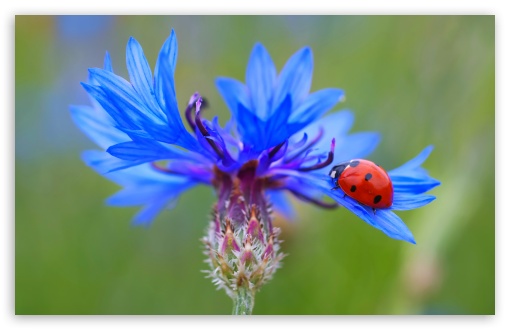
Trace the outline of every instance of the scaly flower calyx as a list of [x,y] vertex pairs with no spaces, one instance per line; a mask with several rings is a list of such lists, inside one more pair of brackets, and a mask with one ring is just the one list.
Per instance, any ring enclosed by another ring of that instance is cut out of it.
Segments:
[[214,186],[220,198],[213,209],[213,216],[207,234],[202,240],[205,246],[205,253],[208,257],[207,261],[210,265],[209,276],[218,287],[225,289],[228,295],[235,299],[240,290],[247,291],[253,295],[265,283],[270,280],[276,270],[280,266],[280,262],[284,255],[280,251],[280,242],[278,238],[280,230],[272,225],[272,210],[266,197],[264,188],[265,182],[264,178],[258,178],[254,175],[257,169],[258,161],[251,161],[244,164],[234,177],[216,168]]

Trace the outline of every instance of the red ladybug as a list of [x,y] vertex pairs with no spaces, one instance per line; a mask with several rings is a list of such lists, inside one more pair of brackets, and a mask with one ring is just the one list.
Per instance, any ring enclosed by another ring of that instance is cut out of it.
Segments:
[[358,202],[374,209],[379,208],[390,208],[393,202],[393,186],[390,177],[383,168],[370,161],[362,159],[356,159],[342,163],[333,167],[329,174],[334,181],[336,188],[341,188],[344,193]]

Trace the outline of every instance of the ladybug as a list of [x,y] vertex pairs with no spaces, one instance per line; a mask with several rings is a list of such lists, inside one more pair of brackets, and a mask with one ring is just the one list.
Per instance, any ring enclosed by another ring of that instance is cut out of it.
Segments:
[[339,164],[333,167],[329,174],[334,181],[335,189],[339,188],[348,196],[352,198],[361,204],[368,206],[374,209],[379,208],[390,208],[393,202],[393,186],[390,178],[386,171],[378,165],[370,161],[362,159],[353,159],[353,160]]

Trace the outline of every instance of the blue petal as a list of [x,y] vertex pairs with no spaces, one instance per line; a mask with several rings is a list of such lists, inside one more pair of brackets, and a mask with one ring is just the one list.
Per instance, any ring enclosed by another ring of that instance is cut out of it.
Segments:
[[434,179],[430,177],[410,177],[390,175],[395,193],[401,193],[418,194],[426,192],[439,185],[440,185],[440,181]]
[[388,236],[395,239],[402,240],[409,242],[413,244],[417,244],[416,243],[413,236],[411,232],[405,224],[395,213],[390,210],[384,209],[378,209],[374,217],[375,221],[383,232]]
[[246,84],[250,92],[252,109],[257,116],[262,119],[266,119],[271,113],[271,105],[270,103],[276,79],[276,70],[272,60],[266,49],[261,44],[257,43],[253,49],[248,64],[246,74]]
[[160,127],[152,132],[159,131],[161,135],[154,135],[155,139],[180,146],[189,150],[197,150],[200,146],[194,137],[185,129],[178,109],[175,91],[174,80],[174,72],[177,59],[177,42],[174,30],[172,30],[171,34],[163,46],[158,57],[155,70],[155,93],[157,101],[166,114],[170,132],[167,131],[167,134],[161,134],[165,129],[164,125],[157,126],[161,123],[156,122],[145,128],[149,130]]
[[367,223],[380,230],[388,236],[395,239],[404,240],[409,242],[415,244],[413,236],[411,232],[398,216],[389,210],[385,209],[376,209],[375,214],[371,208],[360,204],[339,190],[330,190],[328,191],[323,191],[340,204],[348,209]]
[[230,78],[226,78],[220,77],[215,80],[216,86],[220,94],[223,98],[225,102],[230,110],[233,116],[237,119],[245,113],[239,113],[239,111],[249,112],[252,116],[256,114],[251,114],[250,105],[250,101],[247,88],[240,82],[234,79]]
[[121,129],[132,130],[146,130],[155,140],[172,144],[191,150],[196,150],[199,146],[196,140],[184,127],[177,107],[173,85],[173,71],[175,63],[176,51],[172,47],[176,48],[175,39],[171,36],[158,60],[158,72],[155,79],[160,82],[158,86],[164,99],[163,106],[167,106],[164,114],[155,98],[151,80],[150,69],[140,46],[133,38],[128,42],[127,55],[128,69],[133,82],[133,86],[123,79],[108,71],[100,69],[90,69],[92,78],[100,83],[100,88],[84,85],[87,89],[105,109],[119,124]]
[[122,127],[131,128],[136,128],[136,124],[134,124],[131,118],[127,114],[127,113],[118,108],[114,103],[112,103],[109,97],[101,87],[87,84],[85,83],[81,83],[84,88],[89,95],[96,100],[102,108]]
[[269,200],[272,204],[276,212],[277,212],[289,220],[293,220],[296,216],[296,212],[289,199],[285,192],[281,190],[269,190],[268,193]]
[[236,119],[237,121],[237,128],[239,133],[243,139],[244,142],[255,150],[259,151],[266,150],[265,145],[266,133],[264,130],[265,123],[247,108],[243,104],[239,103],[237,111],[238,115]]
[[258,164],[255,175],[258,177],[262,177],[266,172],[271,164],[269,156],[269,150],[266,150],[262,152],[258,158]]
[[[113,70],[110,56],[108,52],[106,52],[104,58],[103,63],[104,61],[103,68],[105,70],[113,73]],[[89,71],[89,76],[88,80],[90,84],[94,85],[98,85],[98,83],[99,82],[95,81],[93,77],[92,78]]]
[[428,146],[419,154],[414,158],[401,166],[388,172],[388,174],[397,176],[398,175],[406,175],[410,172],[412,172],[416,170],[419,170],[421,174],[422,173],[420,169],[419,168],[422,163],[426,160],[432,151],[433,150],[433,146]]
[[310,123],[319,118],[333,107],[344,98],[344,90],[330,88],[318,91],[311,94],[295,109],[289,119],[290,122]]
[[172,29],[171,33],[163,45],[158,56],[154,72],[154,77],[155,93],[157,100],[162,108],[166,111],[168,117],[175,117],[178,110],[174,82],[174,73],[177,60],[178,46],[174,30]]
[[195,137],[191,136],[182,125],[182,122],[176,126],[151,124],[153,125],[145,125],[144,130],[152,137],[156,140],[165,143],[178,145],[189,150],[197,151],[198,144]]
[[123,189],[109,198],[107,202],[111,205],[122,206],[146,205],[134,218],[133,224],[138,225],[149,225],[157,213],[177,199],[183,192],[195,186],[197,182],[186,177],[164,173],[156,171],[148,164],[144,164],[115,172],[104,174],[105,165],[117,162],[117,164],[120,160],[104,152],[94,151],[90,151],[84,154],[84,158],[89,165],[109,179],[124,187]]
[[114,127],[115,123],[107,113],[101,109],[98,109],[86,106],[71,106],[70,109],[71,115],[76,125],[93,141],[99,146],[104,149],[106,149],[110,146],[121,142],[128,141],[129,137],[124,133]]
[[[112,165],[117,166],[123,163],[128,164],[131,162],[121,160],[105,152],[94,150],[89,150],[82,153],[82,157],[86,164],[92,167],[94,170],[120,185],[124,186],[130,184],[138,183],[143,184],[149,182],[172,183],[183,179],[183,177],[157,171],[149,164],[142,164],[138,166],[130,166],[124,169],[115,171],[111,171],[110,168]],[[185,178],[189,180],[186,176]]]
[[105,70],[113,73],[113,69],[110,56],[108,52],[105,53],[103,69]]
[[121,130],[126,133],[130,138],[131,140],[136,141],[146,141],[149,143],[158,143],[149,132],[143,129],[134,129],[136,130],[122,128],[124,129]]
[[302,129],[303,125],[294,123],[290,124],[287,121],[292,109],[290,96],[288,96],[285,101],[281,103],[279,109],[267,121],[263,121],[254,114],[247,110],[240,103],[239,107],[238,128],[239,132],[246,144],[250,145],[253,150],[259,152],[275,146],[285,141],[296,132]]
[[[107,97],[106,101],[108,102],[110,107],[116,107],[120,111],[124,112],[134,125],[139,126],[146,125],[147,122],[153,122],[159,124],[163,124],[164,123],[163,119],[151,113],[138,96],[131,84],[122,78],[106,70],[95,68],[91,68],[89,71],[91,75],[100,85]],[[102,106],[106,109],[106,106],[100,102]]]
[[394,194],[393,205],[392,203],[391,209],[394,210],[402,211],[406,210],[410,210],[424,206],[436,199],[436,196],[427,195],[419,194],[421,195],[397,193],[399,194]]
[[332,190],[333,187],[329,178],[325,178],[316,182],[316,186],[320,187],[324,194],[330,197],[338,203],[346,208],[368,224],[378,229],[382,230],[379,226],[374,220],[373,216],[373,212],[371,209],[359,204],[359,203],[350,197],[346,195],[340,190]]
[[337,139],[336,141],[334,162],[338,163],[343,161],[347,161],[356,158],[363,158],[373,152],[379,143],[381,138],[379,133],[371,132],[358,132]]
[[133,161],[140,161],[151,162],[159,160],[180,159],[186,158],[186,152],[179,149],[173,148],[170,146],[166,147],[161,144],[148,141],[147,139],[143,141],[132,141],[120,143],[112,146],[107,149],[107,152],[113,156],[124,160]]
[[157,199],[171,199],[177,197],[184,191],[197,184],[186,178],[178,176],[171,176],[173,180],[170,182],[161,182],[148,180],[145,182],[139,182],[135,181],[129,184],[123,189],[108,198],[107,203],[113,206],[136,206],[150,203]]
[[175,201],[172,198],[164,196],[160,197],[153,202],[147,205],[139,212],[135,216],[132,222],[133,225],[138,226],[143,226],[147,227],[151,225],[153,221],[157,214],[161,212],[163,209],[169,205],[175,205]]
[[196,183],[181,177],[174,176],[174,182],[151,182],[137,183],[125,186],[124,189],[110,197],[107,201],[108,205],[121,206],[146,205],[133,219],[133,225],[142,225],[147,226],[151,224],[157,214],[165,207],[174,206],[177,199],[183,192],[195,186]]
[[126,59],[127,67],[132,85],[151,113],[159,118],[163,121],[165,120],[165,115],[155,100],[155,94],[153,88],[153,82],[152,73],[142,48],[138,42],[132,37],[128,41],[126,52]]
[[277,108],[282,101],[289,95],[291,96],[292,104],[297,104],[305,98],[309,91],[311,86],[313,66],[313,58],[311,49],[309,47],[305,47],[294,54],[287,62],[281,72],[277,80],[277,85],[273,101],[273,108]]
[[289,95],[280,105],[274,113],[268,120],[264,122],[261,128],[265,141],[259,146],[256,145],[256,150],[264,150],[275,146],[283,142],[303,127],[303,125],[287,123],[292,111],[292,105],[291,98]]
[[102,175],[135,166],[144,163],[143,161],[130,161],[122,160],[109,154],[106,152],[95,150],[87,150],[82,153],[82,158],[85,163],[92,168],[97,172]]
[[329,114],[306,126],[306,127],[294,135],[292,139],[294,141],[300,140],[305,133],[311,140],[312,140],[321,134],[324,136],[315,145],[316,148],[320,150],[328,150],[331,142],[332,138],[336,138],[337,140],[347,134],[354,122],[354,114],[349,109]]
[[159,53],[158,60],[156,64],[155,70],[156,74],[159,70],[160,63],[167,62],[170,69],[171,69],[172,75],[175,70],[178,54],[178,45],[176,35],[174,29],[171,29],[170,35],[165,42],[162,47]]
[[433,146],[428,146],[417,156],[403,165],[388,172],[389,175],[392,180],[395,193],[412,193],[417,194],[425,192],[439,185],[441,182],[429,176],[426,170],[420,167],[420,166],[430,154],[433,149]]

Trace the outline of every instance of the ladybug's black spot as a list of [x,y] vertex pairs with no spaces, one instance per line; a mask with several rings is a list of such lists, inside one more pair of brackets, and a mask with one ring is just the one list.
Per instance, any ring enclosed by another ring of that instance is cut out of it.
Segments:
[[365,180],[367,181],[371,179],[372,178],[372,174],[371,173],[367,173],[365,176]]
[[376,204],[380,202],[382,197],[381,195],[376,195],[374,198],[374,204]]
[[359,161],[355,160],[356,161],[351,161],[349,165],[352,167],[355,167],[359,165]]
[[352,185],[350,189],[351,192],[355,192],[356,190],[356,186],[354,185]]

